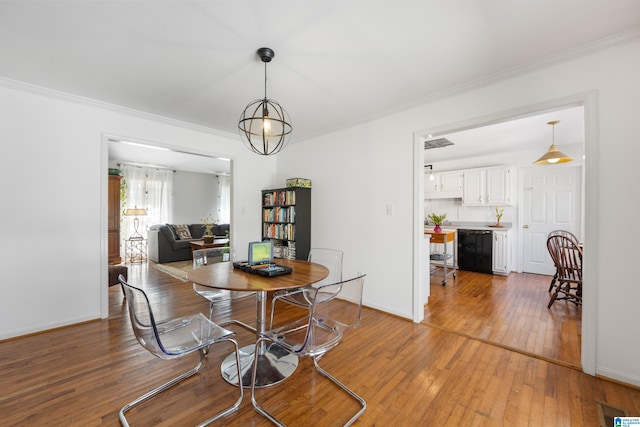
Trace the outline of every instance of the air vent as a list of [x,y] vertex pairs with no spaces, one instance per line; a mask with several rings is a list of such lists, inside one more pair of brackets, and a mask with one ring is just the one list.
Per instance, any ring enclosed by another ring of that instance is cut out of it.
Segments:
[[447,146],[454,145],[452,142],[445,138],[441,138],[437,139],[425,141],[424,145],[424,149],[427,150],[428,149],[439,148]]

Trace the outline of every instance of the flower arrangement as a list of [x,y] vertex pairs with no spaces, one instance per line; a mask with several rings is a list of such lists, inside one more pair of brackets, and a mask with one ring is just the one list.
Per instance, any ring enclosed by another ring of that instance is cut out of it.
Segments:
[[495,206],[495,209],[497,221],[497,225],[499,225],[502,217],[504,213],[504,208],[501,208],[501,209],[497,206]]
[[213,236],[212,232],[214,225],[217,225],[216,221],[212,218],[211,214],[209,214],[205,217],[200,219],[200,220],[204,226],[205,232],[204,230],[204,235],[207,236]]
[[442,225],[444,221],[446,218],[446,213],[445,213],[441,215],[437,215],[434,213],[433,213],[429,215],[428,216],[427,218],[436,225]]
[[426,218],[435,224],[434,231],[436,233],[441,231],[441,226],[443,223],[446,217],[446,213],[445,213],[441,215],[437,215],[433,213],[429,215]]

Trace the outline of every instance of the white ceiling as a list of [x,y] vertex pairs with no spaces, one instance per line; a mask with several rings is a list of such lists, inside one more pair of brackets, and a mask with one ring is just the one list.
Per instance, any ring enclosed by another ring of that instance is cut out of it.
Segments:
[[365,0],[283,1],[176,1],[108,0],[44,1],[0,0],[0,78],[18,81],[236,134],[239,115],[249,102],[264,95],[264,66],[255,53],[258,47],[267,46],[275,49],[275,58],[268,66],[268,96],[281,103],[290,115],[294,128],[292,143],[422,103],[492,79],[579,54],[615,42],[637,38],[640,33],[640,0],[565,0],[369,1]]

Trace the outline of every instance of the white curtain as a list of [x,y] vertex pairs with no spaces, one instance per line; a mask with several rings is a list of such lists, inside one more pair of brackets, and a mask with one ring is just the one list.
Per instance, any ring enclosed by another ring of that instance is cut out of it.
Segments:
[[[146,210],[147,216],[137,216],[139,222],[138,231],[146,240],[148,227],[153,224],[166,223],[170,222],[171,202],[173,179],[173,172],[169,170],[162,170],[129,165],[121,165],[122,174],[127,186],[125,206],[122,206],[123,214],[129,209],[142,208]],[[123,242],[135,233],[133,218],[122,215],[121,240]]]
[[217,219],[219,224],[230,224],[230,177],[219,175],[218,178],[218,208],[217,206],[218,217]]

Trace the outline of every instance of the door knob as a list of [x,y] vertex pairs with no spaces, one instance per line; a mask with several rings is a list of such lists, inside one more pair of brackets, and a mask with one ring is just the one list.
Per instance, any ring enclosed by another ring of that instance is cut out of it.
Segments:
[[528,229],[529,228],[528,224],[525,224],[523,227],[523,228]]

